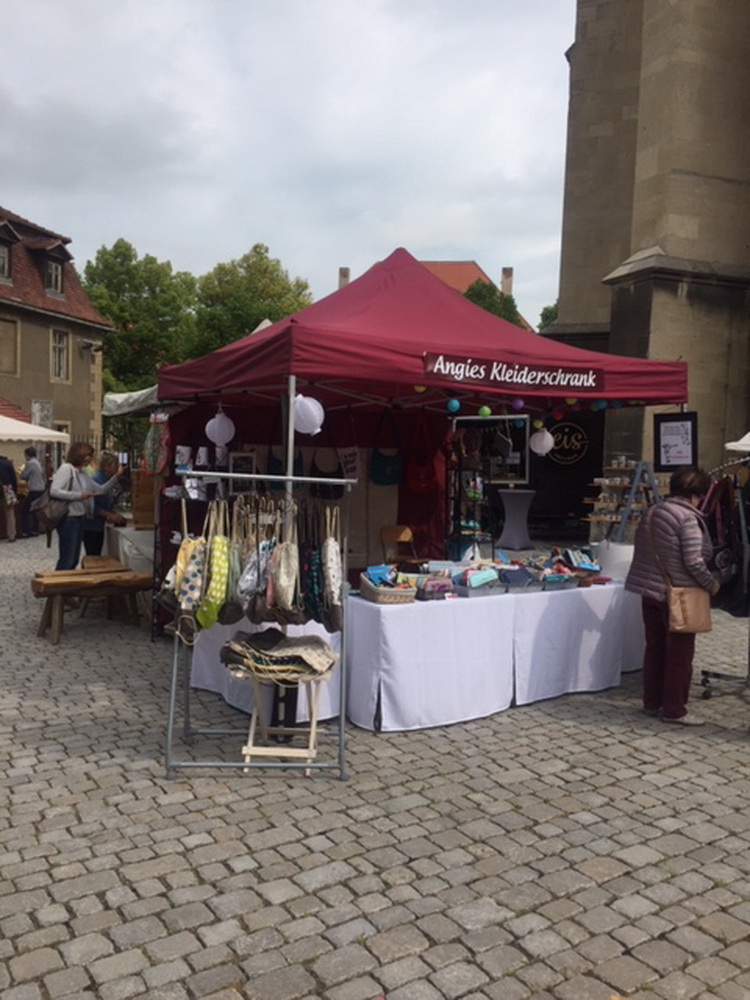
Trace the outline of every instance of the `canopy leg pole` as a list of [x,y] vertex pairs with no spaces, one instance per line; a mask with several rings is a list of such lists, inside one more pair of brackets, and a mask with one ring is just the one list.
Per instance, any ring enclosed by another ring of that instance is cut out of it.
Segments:
[[294,402],[296,394],[296,377],[291,373],[288,377],[287,410],[286,439],[286,470],[285,495],[287,512],[291,510],[291,503],[293,495],[294,484],[292,480],[294,473]]

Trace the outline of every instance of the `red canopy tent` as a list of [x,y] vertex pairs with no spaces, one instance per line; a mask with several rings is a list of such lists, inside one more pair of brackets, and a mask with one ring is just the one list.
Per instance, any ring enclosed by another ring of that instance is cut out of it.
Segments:
[[441,390],[440,394],[520,397],[544,408],[548,401],[570,397],[644,403],[677,404],[687,402],[687,365],[683,362],[665,362],[618,356],[571,347],[525,331],[475,305],[439,280],[404,249],[398,249],[354,281],[307,308],[194,361],[163,368],[159,378],[159,399],[184,400],[276,389],[286,391],[288,377],[294,376],[297,386],[314,383],[317,397],[328,407],[336,397],[382,406],[383,402],[411,397],[424,406],[426,399],[413,393],[415,385]]
[[[223,403],[238,427],[238,440],[280,444],[279,400],[286,399],[289,407],[296,391],[312,395],[325,406],[328,441],[372,447],[380,414],[388,406],[396,414],[401,444],[408,444],[412,432],[408,414],[415,407],[432,414],[430,426],[438,480],[443,481],[445,456],[441,447],[447,426],[446,401],[454,396],[463,401],[461,413],[476,412],[480,404],[523,399],[525,409],[551,413],[558,402],[571,397],[590,402],[605,400],[626,403],[680,404],[687,401],[687,365],[611,355],[574,348],[528,332],[476,306],[432,274],[404,249],[398,249],[357,279],[313,305],[192,362],[166,367],[159,373],[159,399],[199,403],[174,418],[174,438],[197,443],[217,401]],[[436,546],[445,538],[444,503],[430,503],[401,491],[398,518],[419,528]],[[292,421],[286,422],[286,476],[293,476],[295,442]]]

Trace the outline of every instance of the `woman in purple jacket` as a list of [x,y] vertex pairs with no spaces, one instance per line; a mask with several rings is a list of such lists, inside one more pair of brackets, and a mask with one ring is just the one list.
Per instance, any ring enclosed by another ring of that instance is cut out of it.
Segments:
[[[667,585],[662,568],[673,586],[699,586],[713,595],[718,592],[719,586],[707,566],[713,547],[702,516],[697,509],[712,483],[710,477],[699,468],[687,467],[677,470],[670,478],[670,494],[664,501],[655,505],[641,521],[636,532],[633,561],[625,583],[626,589],[641,595],[646,644],[643,668],[643,707],[648,715],[661,715],[663,722],[700,726],[705,721],[686,714],[695,645],[695,634],[670,632],[666,592]],[[657,561],[656,550],[661,561]]]

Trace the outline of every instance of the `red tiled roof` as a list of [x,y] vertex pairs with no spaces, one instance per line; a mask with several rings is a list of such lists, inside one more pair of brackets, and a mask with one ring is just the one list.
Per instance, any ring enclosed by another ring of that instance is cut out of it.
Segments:
[[0,396],[0,415],[24,422],[31,423],[31,415],[15,404]]
[[492,281],[475,261],[421,261],[422,265],[426,267],[431,273],[462,294],[477,280],[492,284]]
[[[422,265],[426,267],[431,273],[459,292],[464,294],[475,281],[480,280],[489,284],[495,284],[475,261],[421,261]],[[531,332],[536,332],[535,328],[519,313],[520,321],[518,326]]]
[[[69,238],[39,226],[5,209],[0,206],[0,229],[4,223],[9,223],[20,238],[19,242],[10,244],[11,281],[0,281],[0,306],[5,303],[53,314],[104,328],[111,328],[111,324],[92,306],[82,287],[77,273],[70,259]],[[63,268],[63,295],[50,294],[45,290],[41,263],[44,253],[49,253]]]

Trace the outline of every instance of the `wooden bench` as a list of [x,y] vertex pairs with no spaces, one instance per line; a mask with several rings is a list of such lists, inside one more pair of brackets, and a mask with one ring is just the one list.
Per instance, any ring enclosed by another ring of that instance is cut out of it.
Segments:
[[51,644],[58,645],[62,634],[66,599],[74,598],[85,601],[95,597],[105,597],[109,599],[108,611],[121,617],[124,621],[137,624],[139,615],[135,598],[139,593],[152,589],[153,581],[151,574],[132,571],[110,557],[85,557],[85,567],[73,570],[37,572],[30,583],[33,595],[46,600],[37,635],[41,637],[49,630]]

